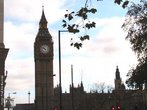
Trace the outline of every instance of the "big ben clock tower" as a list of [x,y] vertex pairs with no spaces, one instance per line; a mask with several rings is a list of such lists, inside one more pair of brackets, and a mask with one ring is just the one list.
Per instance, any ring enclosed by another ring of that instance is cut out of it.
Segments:
[[42,15],[39,24],[39,30],[35,40],[34,47],[34,51],[35,69],[35,110],[53,110],[53,99],[54,95],[53,86],[53,44],[52,37],[49,32],[47,26],[47,21],[44,12],[44,10],[42,10]]

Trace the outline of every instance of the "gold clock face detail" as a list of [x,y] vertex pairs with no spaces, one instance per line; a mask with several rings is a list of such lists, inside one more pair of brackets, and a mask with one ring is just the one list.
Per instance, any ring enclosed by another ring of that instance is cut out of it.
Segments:
[[47,45],[41,45],[40,50],[43,54],[47,54],[49,51],[49,46]]

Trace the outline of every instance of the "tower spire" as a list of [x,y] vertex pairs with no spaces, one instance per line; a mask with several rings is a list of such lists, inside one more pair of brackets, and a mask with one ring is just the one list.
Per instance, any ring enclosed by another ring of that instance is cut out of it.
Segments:
[[42,39],[46,39],[46,38],[50,40],[52,43],[52,37],[49,32],[47,25],[48,21],[47,23],[47,20],[45,16],[44,9],[44,5],[42,5],[42,13],[41,18],[39,22],[39,29],[38,33],[36,37],[36,40]]
[[44,12],[44,5],[42,5],[42,14],[39,24],[41,29],[42,28],[47,28],[47,22]]
[[116,68],[116,74],[115,72],[116,76],[116,79],[121,79],[120,76],[120,74],[118,66]]
[[42,11],[44,11],[44,3],[42,3]]
[[121,88],[121,84],[122,84],[120,76],[120,74],[118,66],[116,68],[115,76],[116,74],[115,81],[115,90],[120,90]]

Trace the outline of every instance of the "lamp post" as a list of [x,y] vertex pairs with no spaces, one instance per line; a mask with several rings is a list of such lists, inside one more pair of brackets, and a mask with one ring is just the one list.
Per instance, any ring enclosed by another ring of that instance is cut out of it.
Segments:
[[30,94],[31,94],[29,90],[28,92],[28,104],[30,104]]
[[72,96],[72,110],[74,110],[74,97],[73,99],[74,95],[73,91],[74,93],[73,89],[74,85],[73,80],[73,65],[71,65],[71,84],[72,90],[71,88]]
[[66,30],[59,30],[58,33],[58,38],[59,52],[59,81],[60,95],[59,94],[60,98],[59,99],[61,100],[59,101],[60,109],[58,110],[62,110],[62,92],[61,79],[61,46],[60,33],[63,32],[69,32]]

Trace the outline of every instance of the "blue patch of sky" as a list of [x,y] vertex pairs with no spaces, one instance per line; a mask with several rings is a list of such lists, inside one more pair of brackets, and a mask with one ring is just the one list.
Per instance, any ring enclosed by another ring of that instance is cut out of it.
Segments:
[[[97,9],[97,17],[103,18],[107,17],[106,18],[114,16],[124,16],[126,12],[126,9],[123,9],[121,6],[114,3],[114,0],[105,0],[101,1],[93,0],[90,2],[90,0],[89,1],[88,3],[90,7],[93,7]],[[68,6],[69,3],[67,2],[67,4],[65,4],[65,8],[66,6],[68,10],[77,11],[82,7],[84,7],[85,1],[87,0],[79,0],[78,2],[78,0],[74,3],[76,4],[72,4],[70,3],[71,5]]]
[[14,17],[8,16],[9,17],[5,16],[4,21],[7,22],[13,22],[13,24],[17,25],[22,23],[23,22],[22,19],[12,18]]
[[[91,14],[90,16],[90,20],[95,19],[110,18],[115,16],[124,17],[126,15],[127,9],[123,9],[120,5],[115,4],[113,0],[107,1],[106,0],[100,1],[93,0],[90,4],[90,1],[89,4],[91,7],[95,7],[97,9],[97,13],[95,14]],[[64,8],[66,7],[67,10],[74,11],[76,12],[77,11],[82,7],[84,6],[85,0],[79,0],[72,4],[68,1],[64,4]],[[52,24],[51,23],[49,27],[53,28],[55,30],[65,29],[62,27],[63,23],[62,20],[64,19],[64,15],[63,14],[63,19],[59,19],[59,20]]]
[[65,29],[61,26],[63,25],[62,19],[59,19],[59,20],[53,23],[48,25],[49,30],[51,28],[54,30],[58,30],[56,31],[60,30],[64,30]]
[[101,2],[98,6],[97,4],[97,14],[99,18],[109,18],[115,16],[124,17],[127,11],[127,9],[124,9],[120,6],[122,5],[119,5],[115,4],[113,0],[109,1],[105,1]]
[[10,22],[14,25],[16,26],[20,26],[22,24],[28,23],[26,24],[31,23],[32,23],[37,26],[38,25],[39,28],[39,25],[36,23],[38,22],[30,21],[23,21],[25,20],[22,21],[21,19],[17,19],[9,17],[5,17],[4,22]]
[[73,53],[72,55],[70,54],[65,54],[67,55],[63,54],[62,54],[61,58],[64,59],[69,59],[73,58]]
[[[24,59],[31,58],[33,56],[32,52],[27,52],[21,51],[18,53],[17,51],[17,54],[13,54],[13,56],[10,56],[14,59]],[[26,55],[26,53],[27,53],[27,54]]]
[[[110,18],[116,16],[120,17],[124,17],[126,14],[128,10],[127,8],[123,9],[125,8],[122,8],[122,6],[115,3],[114,4],[114,0],[105,0],[101,1],[93,0],[89,0],[89,2],[88,3],[90,7],[93,7],[97,9],[97,13],[93,15],[91,13],[91,16],[89,17],[94,18]],[[73,0],[72,2],[68,0],[67,1],[61,8],[63,7],[65,10],[66,13],[66,10],[77,12],[81,7],[84,7],[85,3],[86,0]],[[57,28],[57,27],[61,26],[59,27],[62,27],[62,19],[61,19],[58,21],[54,24],[53,23],[53,27]],[[141,1],[139,0],[129,0],[134,2],[136,3],[138,3]],[[131,2],[130,3],[131,5]],[[64,20],[64,17],[63,18]]]

